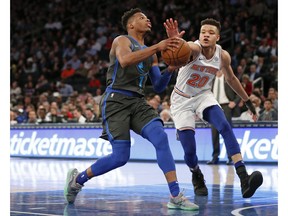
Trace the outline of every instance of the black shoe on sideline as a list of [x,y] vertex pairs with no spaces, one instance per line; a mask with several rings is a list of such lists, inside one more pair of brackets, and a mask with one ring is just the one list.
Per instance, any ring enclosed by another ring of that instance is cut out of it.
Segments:
[[207,164],[210,165],[214,165],[218,164],[219,160],[219,158],[212,158],[212,160],[208,161]]
[[226,160],[226,165],[233,165],[233,162],[231,158],[228,158],[227,162]]

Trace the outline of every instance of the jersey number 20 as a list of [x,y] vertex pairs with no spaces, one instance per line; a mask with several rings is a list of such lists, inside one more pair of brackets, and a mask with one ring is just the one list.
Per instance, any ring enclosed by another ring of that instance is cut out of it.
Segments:
[[203,88],[201,87],[205,86],[209,79],[209,77],[207,76],[202,76],[202,77],[198,74],[192,74],[190,78],[191,79],[188,79],[186,83],[191,86],[194,87],[199,88]]

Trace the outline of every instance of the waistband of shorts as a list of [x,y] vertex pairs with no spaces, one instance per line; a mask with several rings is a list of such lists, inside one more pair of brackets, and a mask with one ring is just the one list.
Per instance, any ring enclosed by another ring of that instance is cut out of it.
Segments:
[[190,98],[195,97],[190,95],[189,95],[183,92],[176,87],[174,85],[174,92],[181,96],[185,97],[186,98]]
[[141,98],[144,97],[144,96],[136,92],[134,92],[127,90],[118,89],[114,89],[110,87],[107,87],[106,90],[107,93],[118,93],[128,96]]

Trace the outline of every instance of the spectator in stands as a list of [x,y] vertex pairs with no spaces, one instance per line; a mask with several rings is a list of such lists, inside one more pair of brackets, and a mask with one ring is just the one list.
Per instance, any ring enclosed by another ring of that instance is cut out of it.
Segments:
[[61,77],[62,79],[66,79],[70,78],[75,74],[75,70],[70,63],[68,63],[66,68],[64,68],[61,72]]
[[[65,48],[63,53],[62,57],[68,59],[72,58],[72,56],[76,54],[76,49],[72,43],[69,43],[68,47]],[[66,30],[67,34],[69,34],[69,30],[68,33]]]
[[22,89],[21,88],[18,84],[18,80],[17,82],[16,80],[12,82],[10,89],[10,96],[11,98],[15,98],[17,100],[19,99],[22,93]]
[[22,123],[26,123],[28,119],[27,115],[26,114],[23,109],[24,108],[18,108],[16,111],[16,120],[18,124]]
[[[57,103],[58,102],[52,101],[50,105],[49,111],[47,112],[46,116],[46,120],[47,122],[51,122],[52,120],[52,115],[56,114],[54,112],[54,110],[50,109],[53,108],[55,108],[58,115],[59,112],[60,114],[60,110]],[[53,113],[52,114],[51,110],[53,111]]]
[[71,122],[73,120],[73,116],[72,111],[71,113],[69,107],[68,103],[63,103],[61,109],[60,113],[62,117],[63,122]]
[[277,111],[273,108],[273,104],[271,99],[267,98],[264,103],[264,110],[260,115],[258,121],[277,121],[278,119],[278,115]]
[[66,82],[66,81],[62,79],[59,84],[58,88],[59,92],[61,95],[62,96],[66,98],[72,95],[74,91],[73,86],[67,83]]
[[81,63],[79,67],[75,72],[74,75],[74,79],[76,79],[76,81],[79,81],[79,79],[83,80],[84,79],[85,81],[88,73],[88,69],[86,69],[84,65]]
[[267,64],[265,62],[265,58],[260,56],[257,56],[256,61],[257,61],[256,64],[257,64],[256,71],[256,75],[257,73],[261,75],[265,74],[265,73],[267,69]]
[[250,96],[250,101],[251,99],[252,103],[255,103],[252,105],[254,105],[257,116],[261,115],[260,114],[260,112],[262,108],[262,101],[258,93],[257,93],[253,91],[251,95]]
[[84,67],[86,70],[90,70],[92,66],[94,63],[93,59],[91,55],[88,55],[85,61],[84,62]]
[[87,41],[87,39],[84,33],[85,32],[80,32],[80,36],[77,41],[76,46],[79,47],[86,43]]
[[35,86],[35,91],[39,94],[40,94],[49,90],[50,89],[50,85],[44,74],[40,75]]
[[44,101],[42,104],[46,111],[46,115],[50,110],[50,105],[49,101]]
[[10,125],[13,125],[18,123],[16,118],[17,116],[16,112],[15,112],[12,110],[10,110]]
[[77,97],[77,100],[80,100],[81,102],[85,102],[90,94],[86,86],[83,86],[81,90],[81,91]]
[[269,56],[269,52],[271,48],[267,40],[267,38],[263,38],[260,45],[257,50],[258,54],[264,57],[268,57]]
[[[25,106],[25,113],[28,113],[26,114],[29,115],[30,110],[31,111],[35,111],[35,106],[31,103],[32,104],[27,104],[29,105]],[[27,118],[29,117],[27,115]]]
[[59,92],[54,92],[52,96],[52,102],[56,102],[58,110],[59,112],[60,110],[61,105],[62,107],[63,100],[66,101],[67,97],[63,97]]
[[33,57],[29,57],[29,59],[28,57],[25,65],[24,64],[24,68],[23,68],[25,73],[28,74],[33,74],[33,76],[37,75],[37,65],[34,60]]
[[85,101],[85,104],[90,104],[94,106],[95,103],[96,105],[96,103],[93,97],[92,93],[89,92],[89,93]]
[[36,112],[33,110],[31,110],[28,114],[28,119],[26,123],[31,124],[38,124]]
[[99,66],[97,64],[93,64],[89,70],[88,69],[87,78],[89,79],[93,77],[94,75],[99,73],[100,71]]
[[160,113],[160,118],[161,118],[163,122],[173,122],[173,121],[170,110],[166,109],[163,109]]
[[252,94],[253,94],[259,98],[261,99],[260,107],[262,107],[266,98],[263,94],[263,92],[261,88],[257,87],[253,88],[253,90]]
[[[74,54],[70,60],[66,62],[68,63],[66,63],[68,67],[69,63],[70,64],[72,68],[76,71],[80,66],[82,63],[80,59],[79,59],[77,54]],[[64,67],[65,69],[65,66]]]
[[[260,76],[261,78],[261,74],[256,71],[257,67],[255,63],[252,63],[249,68],[249,79],[252,83],[252,86],[254,81],[256,81]],[[260,81],[259,83],[255,83],[258,87],[259,85]]]
[[165,97],[162,101],[161,105],[162,109],[162,110],[166,109],[170,111],[170,104],[171,106],[170,101],[169,99],[165,99]]
[[247,64],[247,60],[244,58],[243,57],[240,61],[240,64],[238,64],[242,66],[243,74],[249,74],[249,66]]
[[96,114],[95,114],[93,105],[91,104],[87,104],[86,107],[85,111],[86,123],[93,122],[100,122],[100,120]]
[[272,42],[272,44],[268,53],[269,58],[271,56],[278,56],[278,43],[277,39],[273,39]]
[[277,112],[278,110],[278,94],[275,88],[271,87],[272,88],[269,88],[267,99],[268,97],[272,102],[273,107]]
[[161,98],[158,94],[152,93],[150,93],[147,98],[147,100],[148,104],[154,108],[158,113],[160,113],[162,109],[161,104]]
[[97,88],[96,91],[96,95],[92,98],[95,100],[96,104],[100,104],[100,101],[102,97],[102,92],[101,88]]
[[250,80],[248,75],[247,74],[243,74],[242,78],[241,83],[244,88],[244,89],[248,95],[249,97],[251,94],[253,89],[252,82]]
[[60,73],[62,66],[60,65],[62,65],[60,61],[58,56],[54,56],[52,60],[51,61],[51,71],[50,69],[48,76],[47,74],[47,78],[49,81],[57,79],[60,77]]
[[99,74],[95,74],[91,77],[93,78],[90,78],[88,85],[91,91],[95,90],[94,91],[99,88],[101,88],[101,82],[99,78]]
[[86,118],[82,115],[82,108],[79,106],[75,106],[77,107],[73,110],[72,114],[73,112],[73,118],[74,116],[73,122],[81,123],[85,123],[86,122]]
[[35,89],[34,83],[32,81],[28,81],[24,86],[23,91],[24,95],[29,95],[31,97],[33,96],[36,90]]
[[48,120],[49,123],[63,123],[63,119],[61,115],[59,115],[58,108],[53,106],[51,106],[50,110],[50,114],[47,120]]
[[238,65],[236,69],[236,74],[235,72],[236,77],[240,80],[242,80],[242,77],[244,73],[243,68],[241,65]]
[[39,124],[46,123],[47,123],[46,116],[47,112],[46,114],[46,110],[44,106],[42,105],[40,105],[37,110],[37,118],[38,116],[37,121]]

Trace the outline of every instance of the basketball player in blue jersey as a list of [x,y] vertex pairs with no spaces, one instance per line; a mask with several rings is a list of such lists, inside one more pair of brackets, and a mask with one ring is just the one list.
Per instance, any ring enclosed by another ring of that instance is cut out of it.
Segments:
[[131,146],[130,139],[130,129],[151,142],[155,148],[156,152],[157,160],[159,166],[165,176],[171,195],[170,200],[167,204],[168,208],[187,210],[199,210],[198,206],[187,199],[180,191],[175,169],[175,163],[169,145],[167,135],[164,131],[163,124],[157,113],[146,101],[144,97],[145,82],[149,76],[156,92],[160,92],[164,90],[170,80],[174,67],[169,67],[161,73],[158,66],[158,61],[156,53],[166,49],[170,49],[177,48],[180,43],[179,38],[171,38],[164,40],[150,47],[146,47],[144,43],[145,35],[151,31],[151,22],[139,8],[126,11],[122,17],[122,25],[129,34],[119,36],[114,39],[110,53],[110,66],[107,73],[107,87],[100,104],[103,123],[103,131],[102,138],[109,140],[112,147],[112,153],[99,159],[84,171],[80,172],[75,168],[68,170],[64,194],[65,198],[68,203],[74,203],[76,197],[78,193],[87,181],[94,177],[101,175],[126,164],[129,159]]
[[[191,59],[187,64],[179,69],[177,80],[171,95],[171,113],[177,130],[177,134],[185,152],[184,159],[189,168],[192,173],[192,182],[195,194],[206,196],[208,192],[203,175],[199,167],[196,152],[195,129],[195,117],[196,115],[205,122],[208,122],[216,128],[223,137],[228,154],[232,158],[237,174],[240,178],[242,195],[243,199],[251,197],[262,183],[263,179],[261,172],[256,171],[249,175],[246,170],[240,150],[239,145],[233,132],[231,126],[227,120],[221,107],[215,98],[211,90],[212,85],[217,71],[221,70],[224,74],[226,81],[231,87],[241,98],[251,112],[252,116],[255,122],[257,118],[255,109],[241,84],[233,72],[231,66],[231,58],[228,52],[224,50],[217,43],[220,38],[220,32],[221,26],[219,22],[209,18],[202,21],[199,38],[196,42],[188,41],[192,51]],[[179,33],[177,20],[167,19],[164,24],[168,37],[182,37],[185,31]]]

